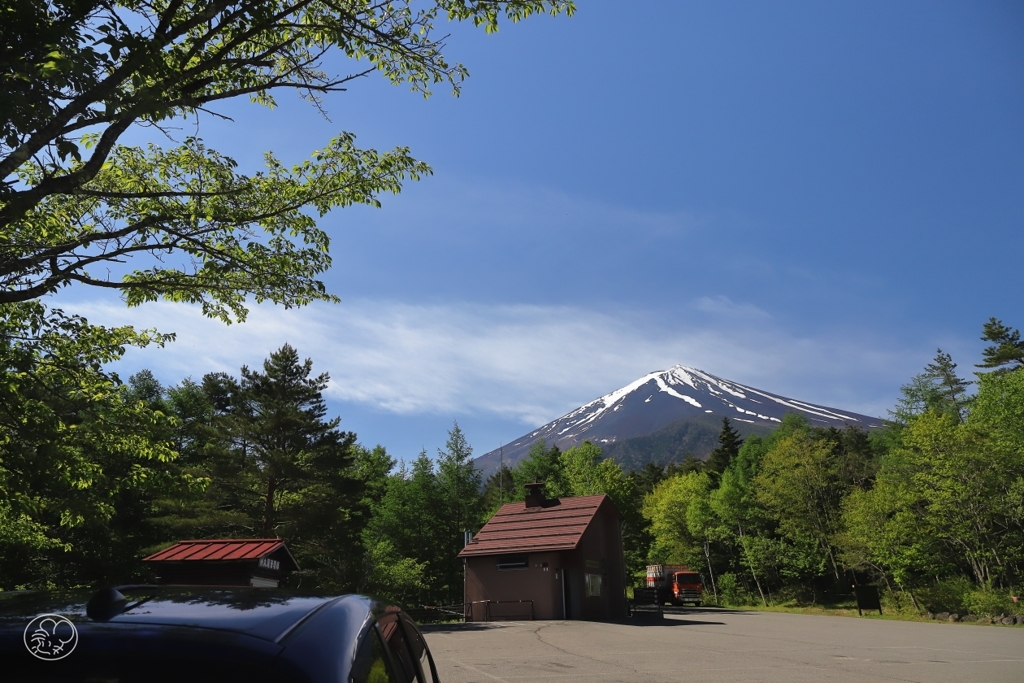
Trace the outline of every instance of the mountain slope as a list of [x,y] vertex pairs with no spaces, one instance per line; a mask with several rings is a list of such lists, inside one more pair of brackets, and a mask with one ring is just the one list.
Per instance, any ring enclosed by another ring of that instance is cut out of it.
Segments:
[[[524,457],[534,442],[541,439],[564,450],[586,440],[596,443],[623,464],[647,462],[653,453],[672,454],[688,451],[705,458],[714,445],[723,417],[728,416],[741,433],[765,433],[778,424],[786,413],[794,412],[804,415],[813,425],[842,427],[852,425],[867,429],[883,426],[879,419],[788,398],[717,377],[697,369],[677,365],[667,370],[650,373],[619,389],[603,396],[501,448],[501,458],[510,467]],[[476,459],[476,466],[488,474],[498,468],[499,450],[494,450]]]
[[[617,461],[626,469],[640,469],[650,462],[662,464],[670,462],[682,462],[689,454],[704,459],[717,444],[722,425],[722,416],[705,415],[681,418],[648,435],[623,439],[612,443],[601,443],[603,454]],[[771,432],[772,427],[733,421],[732,427],[744,438],[754,435],[764,436]]]

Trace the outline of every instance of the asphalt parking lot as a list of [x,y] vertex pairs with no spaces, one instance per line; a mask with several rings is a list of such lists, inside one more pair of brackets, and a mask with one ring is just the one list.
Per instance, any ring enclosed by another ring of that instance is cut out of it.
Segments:
[[629,623],[546,621],[430,626],[424,628],[443,683],[480,683],[538,681],[554,683],[580,681],[610,682],[667,681],[821,682],[912,681],[921,683],[979,681],[988,683],[1024,681],[1024,628],[894,621],[841,617],[681,608],[661,619],[649,614]]

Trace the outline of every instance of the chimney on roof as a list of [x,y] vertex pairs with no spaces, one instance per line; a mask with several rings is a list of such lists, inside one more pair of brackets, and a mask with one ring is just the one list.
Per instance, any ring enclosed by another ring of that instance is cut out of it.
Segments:
[[543,507],[545,502],[544,490],[544,483],[539,481],[533,481],[535,482],[524,484],[527,492],[525,503],[525,508],[536,508]]

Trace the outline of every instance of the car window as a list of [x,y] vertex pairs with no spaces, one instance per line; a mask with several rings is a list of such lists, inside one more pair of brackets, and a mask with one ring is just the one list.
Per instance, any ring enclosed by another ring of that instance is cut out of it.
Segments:
[[350,679],[354,683],[397,683],[396,679],[390,673],[384,646],[376,629],[371,627],[364,637],[359,649]]
[[435,674],[435,670],[430,653],[422,633],[410,619],[404,617],[403,621],[412,648],[413,656],[419,660],[420,668],[424,678],[424,683],[437,683]]
[[395,612],[381,617],[378,621],[378,626],[386,646],[391,653],[396,665],[400,670],[395,672],[397,679],[397,683],[413,683],[417,677],[416,670],[411,653],[402,628],[400,627],[399,618]]

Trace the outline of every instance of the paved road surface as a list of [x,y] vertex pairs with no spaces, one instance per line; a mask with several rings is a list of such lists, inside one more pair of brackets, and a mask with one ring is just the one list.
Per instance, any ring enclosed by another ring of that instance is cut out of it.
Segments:
[[1024,628],[896,621],[772,613],[683,609],[660,620],[650,615],[634,624],[547,621],[436,626],[424,628],[443,683],[540,683],[612,682],[727,681],[788,683],[833,681],[855,683],[890,681],[933,683],[1024,683]]

